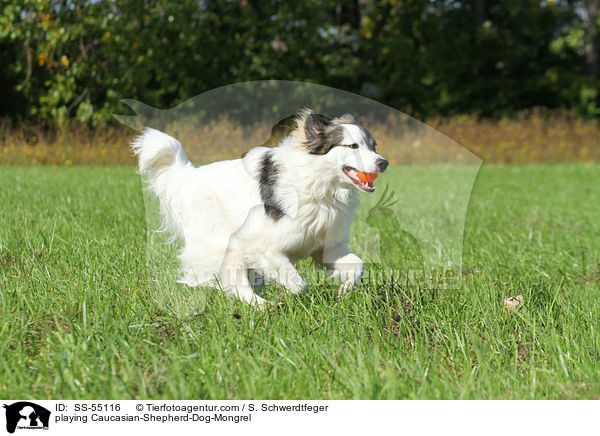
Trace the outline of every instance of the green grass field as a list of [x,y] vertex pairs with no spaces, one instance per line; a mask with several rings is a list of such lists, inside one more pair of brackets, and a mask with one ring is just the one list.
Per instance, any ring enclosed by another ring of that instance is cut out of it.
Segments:
[[[334,289],[315,280],[315,268],[307,261],[299,266],[311,286],[308,294],[291,298],[268,289],[266,294],[286,303],[262,312],[212,291],[185,315],[157,302],[148,278],[145,211],[141,183],[133,168],[0,167],[0,397],[17,399],[168,398],[179,399],[300,398],[323,399],[491,399],[600,398],[600,165],[482,167],[470,201],[465,225],[462,280],[459,288],[440,288],[428,282],[381,280],[364,284],[358,292],[338,301]],[[523,294],[524,306],[512,314],[502,309],[505,297]],[[368,236],[361,213],[352,240],[358,244]],[[400,177],[406,169],[394,168],[383,177]]]

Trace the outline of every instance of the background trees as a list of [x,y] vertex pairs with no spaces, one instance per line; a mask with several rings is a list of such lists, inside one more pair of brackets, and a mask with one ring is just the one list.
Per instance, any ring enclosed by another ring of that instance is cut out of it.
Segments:
[[124,111],[117,101],[122,98],[135,98],[157,107],[169,107],[209,89],[235,82],[262,79],[281,79],[311,81],[356,92],[420,116],[472,112],[487,116],[509,116],[518,111],[536,106],[574,108],[590,118],[600,115],[598,88],[600,83],[599,50],[599,0],[382,0],[326,1],[220,0],[182,0],[175,2],[156,0],[2,0],[0,19],[0,115],[61,125],[71,118],[96,125],[111,121],[111,112]]

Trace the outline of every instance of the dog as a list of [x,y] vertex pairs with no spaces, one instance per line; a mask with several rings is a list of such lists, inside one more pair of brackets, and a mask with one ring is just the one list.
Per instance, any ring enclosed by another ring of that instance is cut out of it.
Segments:
[[374,179],[388,167],[388,161],[376,152],[376,142],[368,130],[358,125],[352,115],[347,114],[332,119],[305,109],[275,126],[267,143],[277,143],[271,148],[260,146],[250,150],[240,159],[217,162],[198,167],[192,165],[180,143],[174,137],[148,127],[130,144],[139,161],[138,172],[146,178],[150,190],[158,197],[163,225],[161,229],[182,241],[180,282],[192,286],[205,286],[218,288],[246,302],[262,306],[266,301],[254,292],[252,277],[259,277],[280,283],[289,292],[296,294],[307,290],[307,284],[292,263],[311,256],[316,263],[327,267],[331,277],[340,278],[340,293],[353,288],[360,282],[364,269],[364,262],[349,249],[349,231],[358,203],[358,192],[371,193],[375,191]]

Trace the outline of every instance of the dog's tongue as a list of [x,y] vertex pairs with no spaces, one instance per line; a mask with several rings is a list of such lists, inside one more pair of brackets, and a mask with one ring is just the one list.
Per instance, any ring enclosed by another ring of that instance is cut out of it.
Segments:
[[357,178],[363,182],[372,184],[378,176],[380,174],[376,173],[365,173],[357,170]]

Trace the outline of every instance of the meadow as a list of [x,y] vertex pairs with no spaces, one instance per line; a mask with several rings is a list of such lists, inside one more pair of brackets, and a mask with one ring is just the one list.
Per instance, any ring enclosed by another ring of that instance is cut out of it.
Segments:
[[[358,291],[338,300],[334,287],[320,281],[317,267],[304,261],[298,267],[310,284],[309,293],[295,297],[268,288],[265,295],[279,304],[264,312],[210,291],[184,312],[158,302],[151,282],[144,200],[140,178],[130,166],[0,166],[0,396],[7,398],[115,398],[236,399],[245,398],[384,399],[600,399],[600,165],[575,163],[482,167],[476,181],[464,223],[461,279],[458,286],[441,286],[434,281],[399,280],[383,277],[365,282]],[[358,242],[366,236],[368,215],[360,212],[352,236],[359,255],[367,255]],[[414,170],[396,165],[377,182],[404,179]],[[371,270],[405,262],[395,252],[366,267]],[[510,312],[502,306],[505,298],[522,294],[523,306]]]
[[[551,163],[564,162],[600,162],[600,126],[596,120],[582,118],[573,112],[535,108],[520,113],[515,118],[482,119],[474,115],[429,118],[426,125],[406,115],[391,111],[388,120],[365,120],[365,124],[377,139],[378,149],[394,164],[413,164],[417,162],[452,161],[441,153],[451,139],[462,145],[488,163],[501,164]],[[136,132],[124,126],[90,127],[80,123],[67,124],[61,129],[48,129],[41,125],[12,122],[0,119],[0,165],[115,165],[132,166],[131,151],[126,145],[134,136]],[[239,156],[253,146],[263,143],[268,136],[273,122],[267,122],[244,126],[226,117],[212,124],[199,125],[197,118],[192,118],[165,125],[163,130],[180,139],[193,162],[210,162]],[[200,150],[190,150],[195,144],[201,144]]]

